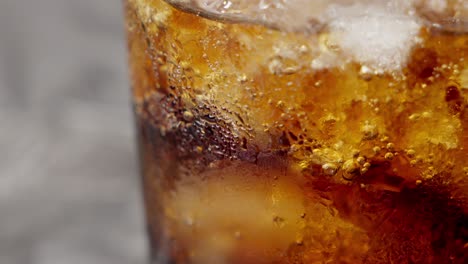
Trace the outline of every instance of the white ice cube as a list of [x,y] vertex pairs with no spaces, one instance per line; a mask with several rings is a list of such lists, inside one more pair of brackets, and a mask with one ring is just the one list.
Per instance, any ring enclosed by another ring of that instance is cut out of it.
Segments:
[[419,41],[418,36],[420,25],[419,21],[413,16],[408,15],[402,10],[395,9],[377,5],[368,5],[357,4],[350,6],[330,6],[327,11],[331,20],[329,24],[331,36],[339,47],[343,55],[355,61],[381,72],[400,70],[406,64],[407,58],[414,44]]

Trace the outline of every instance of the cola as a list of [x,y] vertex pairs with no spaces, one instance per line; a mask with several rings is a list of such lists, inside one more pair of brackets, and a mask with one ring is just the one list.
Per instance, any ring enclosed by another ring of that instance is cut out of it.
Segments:
[[126,0],[125,7],[132,91],[138,134],[144,194],[152,263],[468,263],[468,8],[465,1],[304,1],[132,0]]

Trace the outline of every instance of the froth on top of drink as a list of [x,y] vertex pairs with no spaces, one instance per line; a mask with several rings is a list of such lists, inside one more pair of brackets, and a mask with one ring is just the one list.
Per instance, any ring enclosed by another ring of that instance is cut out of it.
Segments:
[[468,1],[464,0],[316,0],[165,0],[178,7],[205,17],[226,22],[260,24],[287,32],[315,33],[325,31],[329,33],[328,44],[334,48],[321,50],[317,58],[311,63],[311,67],[316,69],[334,67],[352,61],[359,63],[372,71],[379,72],[397,71],[404,67],[412,47],[420,41],[418,37],[422,25],[428,25],[450,31],[468,32]]

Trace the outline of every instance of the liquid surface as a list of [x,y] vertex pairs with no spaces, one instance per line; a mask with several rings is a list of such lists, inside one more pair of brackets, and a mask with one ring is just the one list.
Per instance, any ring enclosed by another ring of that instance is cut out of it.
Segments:
[[[392,5],[370,4],[365,1],[333,1],[333,6],[321,6],[329,15],[306,22],[300,16],[292,27],[284,26],[284,21],[295,17],[288,12],[299,6],[277,7],[266,13],[274,17],[283,12],[281,23],[270,23],[269,17],[255,9],[261,1],[252,1],[249,8],[258,14],[245,21],[242,13],[230,11],[238,7],[234,1],[222,14],[219,4],[228,5],[228,1],[210,1],[209,10],[198,2],[182,11],[162,1],[128,0],[126,6],[133,93],[140,134],[140,144],[147,208],[155,259],[164,263],[466,263],[468,258],[468,114],[466,109],[468,92],[468,37],[463,28],[464,13],[452,10],[463,10],[464,1],[391,1]],[[305,1],[271,1],[270,3],[294,4]],[[198,16],[186,12],[195,9],[208,13]],[[418,5],[423,5],[425,13],[413,13]],[[222,22],[223,13],[237,15]],[[180,8],[181,1],[168,1]]]

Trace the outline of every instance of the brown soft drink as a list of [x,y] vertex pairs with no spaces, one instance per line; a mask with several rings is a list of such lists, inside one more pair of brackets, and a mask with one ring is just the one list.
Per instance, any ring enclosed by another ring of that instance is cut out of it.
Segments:
[[137,122],[147,219],[151,247],[152,263],[248,263],[468,263],[468,3],[462,0],[362,1],[252,0],[127,0],[125,5],[134,103]]

